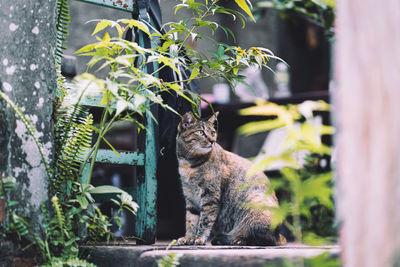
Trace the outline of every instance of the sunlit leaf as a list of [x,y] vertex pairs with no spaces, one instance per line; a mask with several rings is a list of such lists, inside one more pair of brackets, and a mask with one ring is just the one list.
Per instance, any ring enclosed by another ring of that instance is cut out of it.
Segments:
[[102,40],[102,41],[106,43],[110,42],[110,38],[111,39],[109,34],[107,33],[109,32],[105,32],[104,36]]
[[281,173],[287,180],[293,184],[298,184],[300,185],[301,178],[298,173],[298,171],[292,168],[285,167],[281,169]]
[[238,133],[246,136],[258,133],[269,131],[273,129],[276,129],[285,126],[286,124],[285,122],[278,118],[276,119],[259,121],[246,123],[238,128]]
[[91,44],[87,45],[81,48],[77,51],[76,50],[75,54],[80,54],[91,51],[97,47],[97,44]]
[[251,11],[248,5],[246,0],[235,0],[235,1],[241,9],[247,13],[252,19],[255,23],[255,20]]
[[291,125],[296,118],[293,114],[282,106],[275,104],[276,103],[267,102],[264,100],[259,100],[255,102],[258,105],[251,107],[239,110],[239,114],[242,115],[265,116],[277,116],[288,125]]
[[137,57],[135,56],[137,55],[122,55],[124,56],[119,56],[115,58],[115,61],[120,64],[127,66],[131,66],[133,63],[133,58]]
[[273,215],[271,217],[271,225],[272,229],[274,229],[282,223],[287,217],[291,212],[291,203],[287,202],[281,202],[279,208],[268,208],[270,209]]
[[108,26],[111,26],[112,23],[108,20],[101,20],[96,26],[95,30],[93,31],[92,36],[96,34],[98,32],[104,29]]
[[301,124],[301,130],[302,136],[306,142],[307,142],[314,146],[319,147],[321,144],[321,140],[319,135],[318,137],[318,133],[316,130],[314,126],[309,123],[306,122]]
[[198,69],[197,68],[193,68],[192,71],[192,72],[189,78],[189,82],[197,77],[200,73]]
[[116,115],[118,115],[124,111],[128,108],[128,105],[126,101],[122,100],[118,100],[116,104]]
[[[328,240],[312,232],[304,232],[303,235],[303,242],[306,244],[315,246],[319,246],[328,244]],[[325,264],[321,265],[314,265],[317,266],[328,266]]]
[[180,73],[180,72],[177,67],[176,67],[174,63],[174,59],[162,56],[161,56],[159,57],[158,58],[158,62],[161,64],[163,64],[169,67],[175,71],[175,72]]
[[333,204],[331,199],[333,192],[332,185],[328,183],[332,182],[332,172],[314,175],[302,182],[301,189],[304,198],[314,198],[318,200],[322,204],[331,209],[333,208]]
[[133,103],[135,107],[138,107],[144,104],[145,104],[146,100],[146,99],[143,95],[137,94],[136,94],[133,99]]
[[188,5],[186,4],[180,4],[176,6],[175,9],[174,13],[176,16],[176,14],[179,10],[180,9],[184,7],[188,7]]
[[323,126],[317,126],[316,129],[321,135],[331,135],[335,133],[336,131],[334,127],[326,125],[321,125]]
[[335,8],[336,4],[336,0],[313,0],[313,1],[318,3],[320,4],[322,3],[330,7],[331,8]]
[[148,27],[144,23],[134,19],[130,19],[130,20],[125,19],[120,21],[123,23],[128,24],[128,27],[133,28],[131,27],[135,27],[142,31],[148,35],[150,35],[150,33]]
[[313,267],[321,266],[326,267],[338,267],[343,266],[343,265],[340,260],[340,258],[328,252],[324,252],[326,253],[323,253],[314,257],[305,259],[306,266]]

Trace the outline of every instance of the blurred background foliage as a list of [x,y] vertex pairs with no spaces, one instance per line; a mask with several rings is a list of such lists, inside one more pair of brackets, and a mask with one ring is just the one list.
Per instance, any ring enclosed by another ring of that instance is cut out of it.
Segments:
[[256,172],[269,170],[272,165],[278,163],[279,174],[276,178],[270,177],[271,189],[276,191],[279,195],[280,207],[273,210],[273,227],[283,224],[290,231],[289,239],[311,245],[319,245],[336,242],[336,232],[334,220],[333,185],[333,174],[330,168],[330,157],[333,149],[328,145],[322,142],[322,136],[331,135],[335,132],[331,126],[323,125],[316,119],[315,112],[325,112],[329,110],[329,104],[323,101],[306,101],[300,104],[283,106],[262,100],[258,100],[255,106],[241,110],[239,114],[247,116],[266,116],[265,120],[248,123],[239,128],[239,134],[250,135],[279,128],[284,137],[284,141],[279,145],[280,149],[272,154],[267,151],[262,151],[254,160],[255,166],[249,170],[248,175],[252,175]]
[[273,8],[278,10],[281,16],[281,17],[290,19],[294,17],[296,14],[300,14],[310,19],[315,23],[324,27],[328,32],[331,31],[334,24],[335,16],[335,10],[336,0],[261,0],[256,3],[254,13],[257,18],[262,15],[266,8]]

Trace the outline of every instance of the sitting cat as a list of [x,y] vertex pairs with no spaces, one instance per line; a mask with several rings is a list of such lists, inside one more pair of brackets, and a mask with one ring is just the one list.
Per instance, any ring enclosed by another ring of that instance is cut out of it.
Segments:
[[[251,162],[246,159],[225,150],[216,143],[217,135],[214,125],[218,112],[207,120],[196,119],[192,113],[186,113],[178,126],[176,149],[179,166],[179,172],[186,204],[186,236],[178,239],[178,245],[204,245],[212,237],[211,244],[216,245],[283,245],[287,240],[276,230],[270,231],[271,217],[271,211],[264,207],[278,207],[278,201],[274,193],[266,195],[268,179],[261,171],[253,177],[247,177],[246,172],[251,166]],[[260,206],[260,203],[265,209],[257,209],[249,206]],[[263,179],[263,183],[255,182]]]

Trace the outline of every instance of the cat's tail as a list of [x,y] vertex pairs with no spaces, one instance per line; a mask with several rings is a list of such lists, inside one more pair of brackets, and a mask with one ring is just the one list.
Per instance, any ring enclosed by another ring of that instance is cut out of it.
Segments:
[[234,234],[230,233],[220,233],[216,234],[214,238],[210,241],[212,245],[232,245],[255,246],[281,246],[287,243],[286,239],[280,232],[279,227],[272,233],[266,228],[261,228],[257,227],[253,229],[249,229],[246,237],[239,237]]
[[273,231],[266,227],[265,227],[256,226],[250,229],[249,230],[248,235],[246,238],[246,242],[245,240],[246,245],[267,246],[280,246],[286,244],[286,238],[281,234],[280,233],[280,227],[278,227]]
[[216,234],[211,241],[211,244],[214,245],[233,245],[233,242],[232,235],[231,235],[227,233],[220,233]]

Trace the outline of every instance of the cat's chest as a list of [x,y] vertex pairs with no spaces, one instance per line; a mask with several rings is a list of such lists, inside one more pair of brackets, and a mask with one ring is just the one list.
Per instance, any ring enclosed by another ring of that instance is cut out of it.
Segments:
[[191,165],[188,161],[184,160],[179,160],[179,172],[180,176],[183,186],[190,187],[194,190],[197,189],[201,188],[207,176],[207,172],[201,167],[191,167]]
[[198,175],[198,169],[192,168],[189,162],[185,160],[179,160],[179,173],[181,177],[185,182],[189,182],[193,178]]

